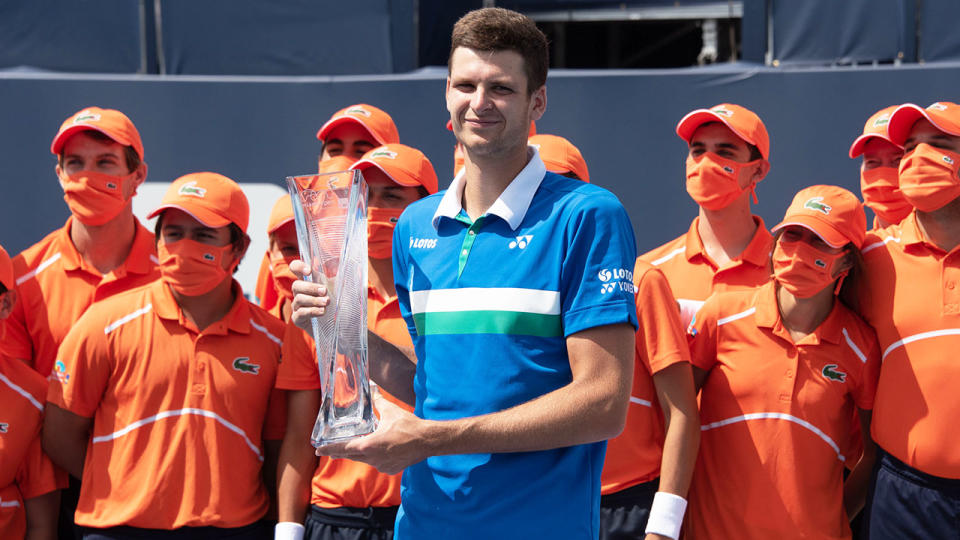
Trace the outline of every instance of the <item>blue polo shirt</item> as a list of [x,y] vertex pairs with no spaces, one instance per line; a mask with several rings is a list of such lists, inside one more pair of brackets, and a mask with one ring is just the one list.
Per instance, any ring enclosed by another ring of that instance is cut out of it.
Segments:
[[[485,214],[473,222],[462,208],[463,176],[455,178],[449,189],[412,204],[402,215],[395,229],[393,259],[398,299],[419,359],[415,379],[416,415],[431,420],[455,419],[500,411],[541,396],[573,381],[564,338],[591,327],[624,323],[637,326],[632,275],[636,254],[634,237],[628,216],[616,197],[602,188],[548,172],[533,147],[530,161]],[[396,528],[397,540],[432,538],[474,539],[597,538],[600,482],[606,442],[535,452],[434,456],[403,471],[401,505]]]

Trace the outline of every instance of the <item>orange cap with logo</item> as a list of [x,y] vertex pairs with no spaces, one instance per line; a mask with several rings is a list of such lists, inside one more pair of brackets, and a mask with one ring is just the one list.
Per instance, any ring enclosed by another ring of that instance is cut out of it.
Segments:
[[861,135],[855,139],[850,148],[849,153],[849,158],[856,158],[862,154],[865,144],[872,138],[878,138],[894,144],[891,140],[888,134],[888,128],[891,117],[898,106],[889,106],[877,112],[870,117],[865,124]]
[[325,177],[323,188],[342,188],[349,187],[353,177],[352,173],[346,172],[351,170],[351,166],[358,161],[357,159],[344,155],[340,155],[321,161],[318,166],[318,174],[343,173]]
[[540,156],[548,171],[560,174],[573,173],[582,181],[589,183],[589,174],[587,165],[579,149],[568,140],[559,136],[547,134],[538,134],[529,138],[528,143],[537,147]]
[[102,133],[123,146],[132,146],[140,158],[144,159],[144,151],[141,139],[138,131],[130,119],[120,111],[95,107],[89,107],[79,111],[64,121],[60,127],[51,144],[51,152],[56,155],[60,154],[67,139],[78,132],[88,130],[98,131]]
[[15,284],[14,281],[14,272],[11,258],[6,250],[0,245],[0,282],[8,291],[13,289]]
[[888,127],[889,138],[894,144],[903,147],[914,124],[921,118],[925,118],[929,121],[938,129],[952,136],[960,136],[960,105],[951,102],[941,101],[932,104],[925,109],[911,103],[902,105],[895,110],[890,119]]
[[438,189],[438,180],[434,168],[429,160],[423,153],[416,149],[402,144],[388,144],[371,150],[362,156],[360,160],[352,165],[351,169],[362,171],[371,167],[375,167],[381,171],[397,184],[408,187],[422,186],[431,194],[436,193]]
[[829,185],[816,185],[805,188],[796,194],[782,221],[772,229],[773,232],[790,225],[801,226],[813,232],[832,247],[839,248],[851,242],[859,249],[862,245],[866,234],[866,217],[861,202],[853,193],[841,187]]
[[317,139],[325,141],[333,129],[345,123],[356,123],[365,129],[375,140],[379,144],[399,143],[399,136],[397,128],[391,116],[379,108],[366,104],[354,104],[338,111],[323,125],[317,133]]
[[249,206],[247,198],[238,184],[228,177],[213,172],[199,172],[185,175],[175,180],[168,189],[163,198],[159,207],[146,216],[151,219],[167,209],[174,208],[184,211],[208,227],[217,228],[233,223],[246,233],[249,217]]
[[676,128],[676,133],[689,144],[694,133],[699,126],[711,122],[721,122],[743,140],[757,147],[763,159],[769,159],[769,151],[770,145],[768,132],[760,118],[753,112],[739,105],[724,103],[707,109],[700,109],[690,112],[681,119]]
[[271,234],[282,226],[294,220],[294,214],[290,195],[286,194],[278,199],[272,208],[268,223],[267,233]]

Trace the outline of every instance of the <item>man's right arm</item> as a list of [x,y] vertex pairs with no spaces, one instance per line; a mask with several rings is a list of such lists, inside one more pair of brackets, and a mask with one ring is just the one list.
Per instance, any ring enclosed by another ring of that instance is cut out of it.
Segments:
[[81,416],[47,402],[45,411],[42,435],[42,443],[43,449],[53,462],[78,479],[82,477],[86,451],[90,436],[90,430],[94,419]]

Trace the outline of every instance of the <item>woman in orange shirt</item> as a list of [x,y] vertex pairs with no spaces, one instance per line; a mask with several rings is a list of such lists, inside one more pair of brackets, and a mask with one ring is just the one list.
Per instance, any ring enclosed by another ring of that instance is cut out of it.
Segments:
[[844,301],[855,280],[845,278],[857,274],[866,226],[865,212],[856,196],[841,187],[819,185],[799,191],[781,223],[772,229],[776,235],[772,256],[773,280],[757,289],[713,295],[699,311],[688,329],[696,382],[701,389],[701,447],[691,489],[686,532],[689,538],[850,538],[849,518],[861,509],[874,456],[873,443],[865,436],[865,451],[845,484],[843,446],[851,429],[849,420],[858,409],[863,433],[867,435],[879,370],[879,350],[874,332]]

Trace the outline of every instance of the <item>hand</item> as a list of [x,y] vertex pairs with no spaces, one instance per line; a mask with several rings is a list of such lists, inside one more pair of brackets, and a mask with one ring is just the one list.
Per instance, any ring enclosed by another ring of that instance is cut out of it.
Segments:
[[423,435],[426,422],[382,397],[378,391],[374,395],[374,403],[380,418],[378,429],[372,434],[341,443],[334,443],[317,448],[316,452],[317,456],[328,456],[334,458],[345,458],[366,463],[386,474],[395,474],[429,456],[426,439]]
[[[309,333],[312,329],[311,319],[324,315],[325,309],[329,302],[329,297],[326,288],[322,285],[301,280],[293,282],[292,290],[294,297],[292,304],[292,320],[296,325]],[[309,268],[301,260],[295,260],[289,264],[291,271],[301,278],[309,274]]]

